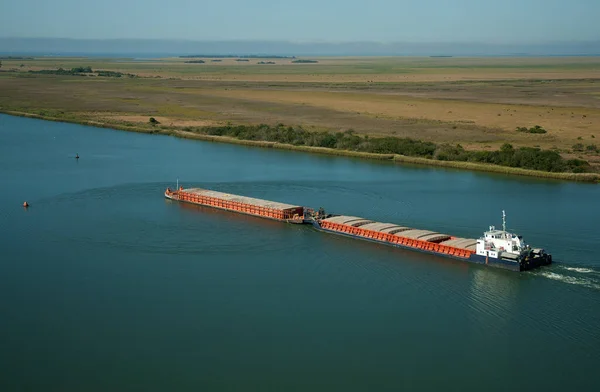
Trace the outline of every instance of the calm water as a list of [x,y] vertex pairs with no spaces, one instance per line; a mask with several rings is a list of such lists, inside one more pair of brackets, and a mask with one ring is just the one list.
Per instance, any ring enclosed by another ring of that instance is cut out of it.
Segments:
[[[547,181],[360,161],[343,158],[199,142],[33,120],[0,115],[0,391],[212,390],[346,391],[418,389],[422,390],[481,389],[591,390],[597,388],[596,372],[600,365],[600,262],[598,224],[600,216],[600,186]],[[547,247],[557,264],[540,271],[520,274],[486,268],[325,234],[302,227],[169,202],[162,195],[165,187],[174,185],[177,177],[184,186],[197,186],[308,206],[465,236],[478,236],[489,224],[501,225],[501,210],[506,208],[509,227],[523,234],[530,244]],[[32,205],[28,211],[20,207],[25,199]]]

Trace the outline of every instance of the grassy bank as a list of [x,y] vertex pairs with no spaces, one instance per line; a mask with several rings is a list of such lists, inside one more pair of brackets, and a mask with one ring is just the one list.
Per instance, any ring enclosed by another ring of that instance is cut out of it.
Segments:
[[[533,170],[523,168],[497,165],[481,162],[473,162],[444,159],[434,155],[439,147],[432,143],[413,140],[408,141],[397,138],[400,142],[390,141],[391,138],[372,138],[371,141],[376,140],[374,149],[387,148],[393,150],[395,146],[407,146],[408,150],[413,156],[407,155],[398,154],[393,151],[381,151],[373,152],[352,150],[341,148],[335,148],[335,144],[328,147],[312,145],[297,145],[278,141],[264,140],[256,140],[240,137],[239,132],[237,137],[224,134],[229,130],[244,129],[265,129],[266,125],[256,126],[241,126],[207,127],[184,130],[166,126],[130,124],[122,122],[103,122],[70,116],[60,117],[23,112],[4,110],[0,107],[0,112],[12,115],[53,121],[64,122],[143,133],[167,135],[184,138],[208,141],[238,144],[250,146],[352,157],[367,159],[385,160],[401,163],[417,164],[497,173],[574,181],[593,182],[600,182],[600,174],[595,173],[570,172]],[[331,138],[336,136],[323,132],[317,133],[301,130],[310,137],[323,138],[331,143]],[[343,140],[349,137],[356,141],[358,137],[364,144],[365,139],[350,132],[338,134],[337,138]],[[468,153],[486,157],[505,153],[508,151],[488,152],[472,151]],[[565,160],[563,168],[571,170],[580,168],[584,165],[579,163],[568,165]],[[290,128],[285,128],[290,136]],[[444,144],[441,151],[448,148]],[[465,151],[459,149],[460,154]],[[419,154],[426,156],[414,156]]]

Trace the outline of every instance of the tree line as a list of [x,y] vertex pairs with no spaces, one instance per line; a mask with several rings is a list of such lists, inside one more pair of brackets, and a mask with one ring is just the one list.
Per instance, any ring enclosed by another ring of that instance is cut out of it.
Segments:
[[261,124],[259,125],[232,125],[198,128],[189,127],[185,130],[211,135],[232,137],[244,140],[267,141],[303,146],[311,146],[372,153],[394,154],[446,161],[456,161],[482,163],[511,167],[553,172],[572,172],[577,173],[590,171],[590,166],[588,162],[580,159],[564,159],[557,151],[528,147],[516,148],[506,142],[498,151],[467,151],[460,145],[440,144],[408,138],[390,137],[373,137],[357,135],[353,130],[334,133],[325,131],[319,132],[307,130],[300,126],[294,127],[281,125],[273,126]]
[[30,70],[29,73],[38,74],[61,75],[82,76],[94,73],[98,76],[111,77],[135,77],[138,75],[115,71],[101,70],[94,70],[90,66],[86,67],[76,67],[69,69],[63,69],[62,67],[57,69],[48,69],[33,71],[35,70]]

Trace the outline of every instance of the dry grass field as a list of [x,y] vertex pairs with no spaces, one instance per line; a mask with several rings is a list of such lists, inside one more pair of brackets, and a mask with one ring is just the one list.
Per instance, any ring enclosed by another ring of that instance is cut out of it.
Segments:
[[[154,116],[164,125],[182,127],[227,124],[272,124],[301,125],[307,129],[335,131],[353,129],[359,134],[407,137],[440,143],[459,143],[468,149],[496,149],[506,142],[519,146],[538,146],[545,149],[557,149],[566,157],[579,157],[596,165],[600,163],[599,154],[586,146],[600,145],[600,57],[531,58],[411,58],[407,57],[355,58],[315,58],[317,64],[293,64],[290,59],[249,59],[245,61],[229,58],[197,64],[185,63],[186,58],[150,59],[48,58],[2,60],[0,72],[0,109],[84,119],[104,123],[147,123],[150,116]],[[72,67],[89,66],[96,69],[135,74],[137,78],[32,74],[28,71]],[[548,131],[544,134],[517,133],[516,127],[532,127],[538,124]],[[572,147],[578,144],[583,145],[584,152]],[[256,64],[260,61],[272,61],[276,64]]]

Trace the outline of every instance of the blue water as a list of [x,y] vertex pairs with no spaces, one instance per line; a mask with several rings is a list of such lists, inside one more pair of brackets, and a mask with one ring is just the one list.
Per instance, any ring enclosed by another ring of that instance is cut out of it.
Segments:
[[[398,390],[596,390],[595,370],[600,366],[600,262],[597,225],[600,217],[600,186],[392,164],[145,135],[0,115],[0,391],[215,390],[331,391]],[[552,252],[555,265],[534,272],[512,273],[317,232],[310,228],[165,201],[163,191],[178,180],[186,187],[196,186],[313,207],[467,237],[478,237],[490,224],[501,225],[501,209],[507,212],[508,226],[523,235],[528,242]],[[26,211],[21,206],[25,199],[32,206]]]

